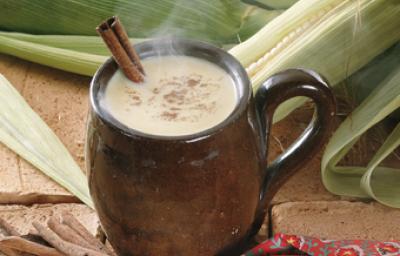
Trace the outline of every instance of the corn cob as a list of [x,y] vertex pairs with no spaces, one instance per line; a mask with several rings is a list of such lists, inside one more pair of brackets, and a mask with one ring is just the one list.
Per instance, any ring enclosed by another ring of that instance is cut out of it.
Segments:
[[[326,77],[331,84],[335,85],[356,71],[393,44],[400,40],[400,2],[393,0],[361,0],[357,1],[349,0],[303,0],[296,3],[289,9],[268,24],[250,39],[230,50],[231,54],[238,58],[245,67],[253,83],[254,91],[268,77],[281,70],[292,67],[300,67],[314,69]],[[276,114],[276,120],[280,120],[296,107],[300,105],[305,100],[291,100],[282,105]]]

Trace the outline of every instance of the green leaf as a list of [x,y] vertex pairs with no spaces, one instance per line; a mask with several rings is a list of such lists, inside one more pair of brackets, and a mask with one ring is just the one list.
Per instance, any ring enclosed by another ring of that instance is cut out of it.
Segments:
[[361,180],[361,188],[372,198],[386,205],[398,208],[400,208],[400,168],[395,169],[393,168],[388,168],[377,166],[400,145],[400,122],[386,140],[379,150],[378,150],[373,158],[368,165],[364,174]]
[[273,10],[273,9],[277,10],[282,9],[286,9],[290,7],[298,1],[299,0],[241,0],[244,2],[248,4],[251,4],[267,10]]
[[268,23],[275,18],[280,15],[283,11],[284,10],[266,10],[256,7],[249,7],[247,11],[241,27],[239,33],[239,37],[240,41],[243,41],[247,39],[253,35],[257,32]]
[[6,53],[34,62],[79,74],[92,76],[103,62],[104,63],[107,58],[106,56],[85,53],[77,51],[58,48],[36,43],[28,42],[8,37],[3,34],[0,37],[0,53]]
[[24,99],[5,77],[0,74],[0,142],[4,144],[72,193],[89,206],[93,208],[93,204],[90,197],[86,177],[62,143],[50,128],[46,124],[30,107]]
[[378,151],[370,162],[367,167],[359,166],[338,166],[339,161],[346,155],[362,134],[400,107],[400,66],[398,66],[388,77],[377,86],[374,90],[345,120],[334,133],[328,144],[323,156],[322,163],[322,179],[325,186],[329,191],[335,194],[341,195],[361,197],[370,197],[375,199],[380,202],[393,207],[400,207],[400,169],[380,167],[377,165],[400,144],[400,128],[399,124]]
[[216,42],[226,42],[235,39],[241,25],[241,20],[244,9],[244,5],[238,0],[131,0],[42,0],[38,1],[24,0],[13,1],[5,0],[0,0],[0,29],[10,31],[22,32],[32,34],[81,35],[96,35],[95,27],[110,16],[118,15],[130,36],[144,38],[171,34]]

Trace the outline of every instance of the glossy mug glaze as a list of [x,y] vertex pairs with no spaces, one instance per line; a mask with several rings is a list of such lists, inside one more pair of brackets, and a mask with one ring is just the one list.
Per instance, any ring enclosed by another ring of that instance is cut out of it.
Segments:
[[[238,103],[229,117],[214,127],[194,134],[174,137],[150,135],[129,128],[113,118],[99,102],[110,79],[118,67],[112,58],[102,65],[93,78],[90,89],[91,111],[89,116],[86,157],[90,191],[103,228],[118,255],[202,255],[240,255],[260,228],[272,197],[284,182],[319,151],[330,134],[335,110],[335,99],[325,80],[313,71],[298,69],[286,70],[271,77],[262,84],[254,97],[247,73],[236,59],[223,50],[201,42],[179,39],[166,42],[159,40],[137,44],[135,48],[142,59],[153,56],[171,54],[171,46],[176,54],[198,57],[216,64],[225,70],[234,80],[238,96]],[[269,134],[274,111],[281,102],[296,96],[307,96],[315,102],[316,110],[310,125],[293,145],[273,162],[267,163]]]

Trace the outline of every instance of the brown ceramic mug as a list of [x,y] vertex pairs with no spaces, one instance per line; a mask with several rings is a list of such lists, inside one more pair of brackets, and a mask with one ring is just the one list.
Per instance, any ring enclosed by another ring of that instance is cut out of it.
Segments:
[[[330,134],[335,107],[335,99],[325,80],[312,71],[299,69],[287,70],[273,76],[264,82],[253,97],[250,82],[245,70],[236,59],[223,50],[201,42],[179,39],[175,39],[166,43],[161,40],[136,44],[136,50],[142,59],[152,56],[171,54],[171,47],[175,49],[174,54],[193,56],[215,63],[225,70],[234,80],[239,100],[229,117],[214,127],[195,134],[173,137],[146,134],[129,128],[115,119],[99,103],[109,80],[118,67],[111,57],[97,72],[92,81],[90,90],[91,110],[88,126],[87,161],[90,191],[102,225],[111,243],[119,255],[202,255],[239,255],[259,229],[266,214],[268,205],[275,193],[284,182],[319,151]],[[315,114],[309,126],[294,144],[273,162],[267,165],[268,144],[273,114],[279,104],[294,96],[306,96],[314,101],[316,108]]]

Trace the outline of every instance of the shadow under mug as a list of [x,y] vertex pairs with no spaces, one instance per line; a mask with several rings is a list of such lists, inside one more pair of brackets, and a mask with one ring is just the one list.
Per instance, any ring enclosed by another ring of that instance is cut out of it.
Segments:
[[[112,58],[102,65],[93,78],[90,90],[91,109],[88,125],[86,157],[90,191],[103,228],[110,242],[119,255],[202,255],[239,255],[259,229],[265,217],[270,201],[281,185],[320,150],[330,133],[335,112],[335,99],[325,80],[313,71],[298,69],[286,70],[271,77],[264,82],[253,97],[251,85],[246,72],[239,62],[227,52],[205,43],[181,39],[175,39],[166,41],[158,40],[137,44],[135,47],[141,59],[156,56],[171,55],[171,48],[174,54],[192,56],[215,63],[227,72],[234,79],[239,101],[230,116],[214,127],[191,135],[170,137],[147,134],[131,129],[112,117],[100,103],[108,82],[118,67]],[[311,123],[298,140],[272,163],[267,164],[268,143],[274,111],[281,102],[296,96],[306,96],[314,101],[316,110]]]

